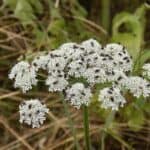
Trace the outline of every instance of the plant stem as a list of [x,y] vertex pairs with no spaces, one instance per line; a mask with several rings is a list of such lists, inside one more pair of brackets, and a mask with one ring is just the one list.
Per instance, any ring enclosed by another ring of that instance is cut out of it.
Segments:
[[107,119],[106,120],[104,127],[104,130],[102,130],[101,143],[101,150],[105,150],[105,139],[107,135],[106,136],[105,128],[107,130],[111,125],[112,121],[113,122],[115,115],[115,111],[111,111]]
[[102,17],[101,15],[102,20],[102,24],[104,28],[108,31],[109,30],[110,20],[110,0],[102,0],[102,12],[101,10]]
[[86,150],[90,150],[90,142],[89,129],[89,121],[88,114],[89,116],[88,111],[88,107],[84,105],[83,108],[83,115],[84,129],[85,138],[86,146]]
[[74,123],[71,117],[71,113],[69,111],[68,105],[66,103],[64,99],[64,97],[63,93],[61,93],[61,97],[64,109],[66,116],[68,119],[68,121],[70,128],[71,131],[74,139],[75,148],[76,150],[80,150],[80,147],[77,139],[76,132],[74,125]]

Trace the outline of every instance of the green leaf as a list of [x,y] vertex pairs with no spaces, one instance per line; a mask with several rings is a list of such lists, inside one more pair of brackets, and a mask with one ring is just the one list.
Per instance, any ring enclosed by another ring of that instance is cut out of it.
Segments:
[[[119,42],[125,45],[128,49],[130,54],[133,56],[134,60],[137,58],[140,51],[141,39],[141,29],[140,24],[135,16],[132,15],[128,13],[122,13],[118,15],[114,18],[113,25],[113,34],[112,41]],[[125,32],[123,33],[119,32],[119,28],[124,24],[130,31],[131,32]]]
[[47,33],[45,31],[38,29],[39,28],[35,25],[33,29],[33,33],[35,36],[35,40],[37,47],[40,47],[42,45],[46,45],[47,39],[46,41],[47,35]]
[[[134,62],[138,57],[139,57],[140,53],[141,46],[143,42],[144,37],[143,39],[145,20],[144,16],[145,14],[145,7],[139,7],[135,13],[136,14],[131,14],[126,12],[122,12],[122,13],[116,15],[113,20],[113,26],[112,30],[113,34],[112,39],[113,42],[119,42],[126,46],[129,51],[129,52],[133,57]],[[121,31],[122,30],[124,31]]]
[[33,13],[33,10],[31,6],[28,2],[29,1],[19,0],[17,3],[14,13],[16,17],[17,17],[24,22],[29,22],[33,20],[34,18],[35,20],[35,17]]
[[144,105],[144,111],[148,113],[150,116],[150,103],[148,102],[147,101]]
[[141,109],[137,107],[139,106],[136,105],[135,107],[135,104],[131,104],[133,105],[128,105],[130,106],[126,107],[124,112],[125,114],[125,116],[128,121],[128,125],[132,130],[136,131],[140,130],[142,126],[144,123],[144,115]]
[[50,34],[58,35],[63,33],[64,31],[65,26],[65,22],[63,18],[59,18],[61,19],[53,20],[52,20],[48,28],[48,32],[52,33]]
[[21,20],[23,24],[27,24],[32,23],[33,20],[36,19],[35,12],[40,13],[42,12],[42,6],[40,2],[41,1],[33,0],[4,0],[4,4],[7,5],[14,11],[14,15]]
[[140,66],[143,66],[145,62],[148,62],[146,61],[150,60],[150,49],[145,49],[141,55],[140,58],[139,62],[140,60]]
[[40,14],[41,12],[42,14],[43,8],[41,2],[36,0],[26,0],[29,2],[27,3],[31,3],[30,4],[35,11]]
[[143,50],[135,63],[134,68],[134,72],[137,74],[141,72],[142,67],[144,64],[145,63],[149,61],[150,59],[150,50],[148,49],[144,49],[146,50]]
[[4,4],[4,5],[8,5],[11,9],[15,9],[16,7],[16,3],[17,5],[18,0],[3,0]]
[[73,4],[72,5],[74,6],[71,11],[72,11],[73,15],[75,16],[86,17],[87,13],[85,9],[77,2],[79,1],[72,1]]

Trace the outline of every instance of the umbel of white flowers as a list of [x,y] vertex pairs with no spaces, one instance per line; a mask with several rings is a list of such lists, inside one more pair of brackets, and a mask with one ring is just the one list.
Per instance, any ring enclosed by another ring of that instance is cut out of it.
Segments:
[[[65,100],[70,102],[73,106],[79,109],[83,105],[88,106],[92,99],[92,90],[95,85],[100,84],[109,83],[110,87],[105,87],[104,89],[100,89],[99,96],[99,101],[102,107],[106,109],[110,108],[113,110],[117,110],[121,107],[123,107],[126,102],[123,93],[130,91],[134,96],[138,98],[141,96],[146,97],[150,96],[150,85],[149,81],[141,77],[135,76],[131,76],[133,63],[132,59],[125,47],[120,44],[112,43],[108,44],[104,47],[95,40],[93,39],[89,39],[79,44],[75,43],[66,43],[60,46],[58,49],[51,51],[47,54],[38,56],[30,63],[26,61],[22,61],[15,65],[12,69],[8,77],[15,80],[14,87],[22,89],[23,93],[27,92],[29,90],[33,88],[31,87],[37,85],[38,80],[37,75],[40,69],[46,70],[48,74],[45,84],[50,92],[54,92],[57,91],[65,93]],[[45,119],[44,114],[48,112],[46,108],[42,106],[36,108],[30,108],[27,101],[24,106],[20,105],[20,123],[24,122],[35,127],[39,127],[40,123],[41,125]],[[143,65],[143,77],[149,78],[150,74],[150,64]],[[32,113],[30,116],[26,111],[33,109],[37,111],[37,108],[43,113]],[[34,100],[30,102],[36,105],[40,101],[35,100],[37,102],[34,103]],[[34,120],[35,115],[37,119],[39,114],[39,119]],[[75,82],[70,82],[72,80]],[[80,79],[80,82],[77,80]]]
[[33,128],[37,127],[41,127],[39,126],[42,125],[45,119],[46,119],[45,114],[46,113],[50,112],[49,111],[48,107],[47,109],[46,106],[41,104],[41,102],[37,99],[31,100],[33,99],[26,101],[24,101],[24,102],[20,104],[19,108],[20,110],[19,109],[20,115],[20,123],[24,123],[23,122],[29,125],[32,125]]

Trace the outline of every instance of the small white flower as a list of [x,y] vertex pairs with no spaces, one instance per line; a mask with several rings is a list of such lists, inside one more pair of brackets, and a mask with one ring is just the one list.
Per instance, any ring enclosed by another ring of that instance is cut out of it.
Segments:
[[55,70],[63,70],[65,68],[66,64],[66,60],[62,57],[56,57],[52,55],[51,55],[50,59],[47,65],[47,69],[49,73],[53,72]]
[[92,94],[90,88],[85,88],[84,84],[82,83],[76,83],[74,84],[69,88],[66,90],[66,100],[70,101],[71,102],[71,106],[72,105],[78,109],[82,106],[80,105],[84,105],[88,106],[90,102],[90,100],[92,96]]
[[44,104],[43,106],[41,103],[38,99],[30,99],[32,100],[25,101],[21,104],[20,104],[19,108],[20,118],[20,123],[25,123],[29,125],[32,125],[32,128],[39,128],[43,123],[46,119],[45,114],[49,112],[49,109],[45,107],[47,106]]
[[50,86],[49,87],[49,91],[53,92],[56,91],[62,91],[67,87],[68,83],[68,82],[64,77],[64,73],[62,72],[57,73],[53,72],[55,73],[51,73],[48,77],[46,81],[46,85]]
[[14,87],[17,88],[17,87],[22,89],[23,93],[24,93],[29,90],[32,89],[32,85],[36,85],[37,83],[36,74],[35,67],[30,65],[28,62],[22,61],[20,62],[13,67],[9,75],[10,80],[11,79],[15,79]]
[[86,70],[86,66],[85,62],[80,59],[79,60],[75,60],[69,63],[67,67],[68,68],[68,72],[67,72],[70,76],[79,77],[83,76],[83,74]]
[[93,51],[93,52],[86,55],[85,56],[85,63],[87,66],[87,68],[92,67],[97,67],[101,68],[103,64],[102,57],[100,57],[100,55],[96,52]]
[[107,44],[105,48],[104,49],[104,50],[106,54],[105,56],[108,57],[108,62],[106,62],[109,66],[111,63],[112,68],[124,71],[124,72],[131,71],[132,69],[132,67],[133,63],[131,58],[127,50],[126,48],[125,50],[125,47],[119,44],[113,43],[109,44]]
[[32,65],[35,66],[37,72],[39,69],[44,69],[45,70],[50,59],[49,55],[48,54],[46,55],[42,55],[38,57],[37,57],[32,61]]
[[120,86],[122,85],[122,83],[127,77],[124,72],[121,72],[123,71],[112,69],[114,70],[108,69],[110,70],[106,70],[106,77],[108,82],[112,82]]
[[93,67],[95,68],[89,68],[85,71],[83,76],[87,79],[88,83],[92,84],[92,85],[96,83],[105,83],[107,80],[106,76],[107,77],[104,69],[101,69],[97,67]]
[[100,53],[102,49],[102,47],[96,40],[92,39],[88,39],[88,40],[82,42],[81,45],[82,46],[85,48],[87,54],[89,54],[89,53],[94,51],[95,52]]
[[112,88],[105,88],[101,90],[100,91],[99,96],[99,100],[102,104],[101,103],[101,107],[106,109],[111,108],[113,110],[117,110],[120,108],[118,107],[123,107],[126,102],[126,101],[122,95],[121,95],[120,91],[121,90],[115,87],[110,87]]
[[74,43],[66,43],[62,45],[58,48],[64,53],[64,57],[67,61],[79,59],[80,57],[84,56],[85,51],[84,47],[81,46],[81,45]]
[[48,70],[48,72],[52,72],[51,71],[58,68],[59,69],[63,70],[67,62],[64,58],[64,54],[61,50],[57,49],[55,50],[50,52],[46,55],[42,55],[38,57],[37,57],[33,60],[32,65],[35,66],[37,72],[40,69]]
[[140,77],[137,76],[133,77],[135,76],[131,77],[133,76],[129,77],[122,83],[125,88],[129,90],[130,90],[130,91],[135,97],[139,98],[141,96],[145,97],[145,98],[149,96],[150,96],[150,83],[144,79]]
[[143,76],[145,76],[149,78],[150,78],[150,63],[146,63],[148,64],[144,64],[144,66],[142,67],[144,71],[143,72]]

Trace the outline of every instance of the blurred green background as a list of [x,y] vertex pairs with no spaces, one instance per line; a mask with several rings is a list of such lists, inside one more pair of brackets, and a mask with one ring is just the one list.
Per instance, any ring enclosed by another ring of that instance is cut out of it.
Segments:
[[[73,150],[74,148],[73,138],[71,134],[66,116],[65,116],[63,107],[57,93],[53,94],[48,92],[46,87],[41,84],[26,94],[21,94],[21,92],[13,88],[13,84],[8,78],[8,74],[12,66],[19,60],[26,58],[31,58],[38,53],[42,51],[48,51],[56,48],[63,43],[72,41],[76,42],[80,42],[89,38],[95,38],[103,45],[109,42],[117,42],[121,43],[127,47],[135,62],[134,73],[140,75],[140,67],[146,62],[150,62],[150,0],[141,0],[1,0],[0,3],[0,150]],[[128,103],[125,108],[122,109],[113,115],[108,111],[101,109],[99,105],[95,102],[96,96],[90,108],[90,131],[92,146],[92,150],[99,150],[102,144],[105,150],[124,150],[128,149],[143,150],[150,150],[150,104],[143,100],[142,98],[136,99],[129,95],[128,96]],[[33,98],[38,97],[46,102],[51,111],[45,124],[39,129],[31,129],[27,126],[19,124],[18,106],[23,99]],[[73,108],[69,107],[70,114],[74,121],[75,126],[81,149],[84,149],[84,137],[81,111]]]

